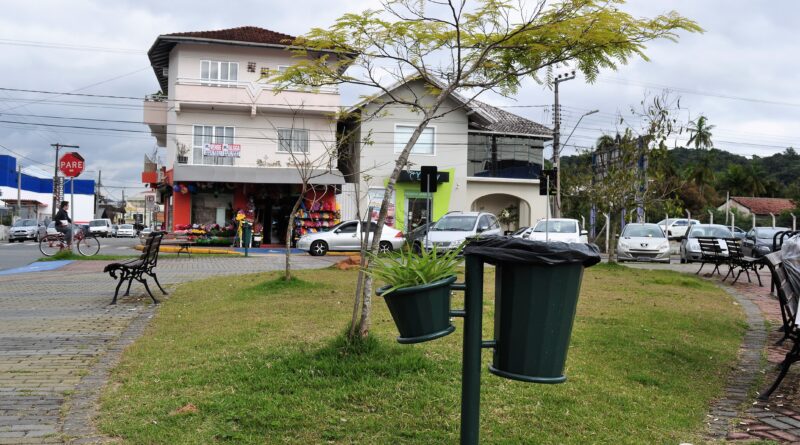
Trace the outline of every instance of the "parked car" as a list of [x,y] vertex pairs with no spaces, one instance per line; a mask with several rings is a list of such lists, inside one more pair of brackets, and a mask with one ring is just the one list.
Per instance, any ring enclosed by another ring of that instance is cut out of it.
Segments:
[[536,241],[557,241],[571,243],[588,243],[588,231],[580,229],[580,225],[576,219],[558,218],[552,218],[550,219],[541,219],[535,225],[524,232],[521,237],[525,239]]
[[142,229],[139,233],[139,237],[142,238],[146,238],[153,230],[150,228],[149,227]]
[[700,221],[692,219],[678,218],[670,218],[660,221],[657,223],[662,229],[668,238],[672,239],[684,237],[686,235],[688,227],[693,224],[700,224]]
[[[303,235],[297,242],[296,248],[310,252],[308,253],[313,256],[323,256],[329,251],[359,251],[363,237],[362,228],[368,224],[355,220],[341,222],[326,232],[321,232]],[[388,226],[384,226],[379,245],[379,252],[385,253],[402,248],[404,241],[403,232]],[[369,230],[368,242],[372,241],[372,234],[378,225],[373,222],[369,224],[373,230]]]
[[729,228],[722,225],[713,224],[691,224],[687,230],[688,235],[681,238],[681,242],[679,250],[681,263],[689,263],[700,260],[702,255],[699,243],[697,238],[706,237],[716,238],[721,250],[722,255],[727,256],[728,252],[725,238],[732,238],[733,236]]
[[95,219],[90,221],[89,226],[89,231],[92,235],[97,236],[107,237],[111,235],[112,231],[112,224],[110,219],[105,218],[101,219]]
[[759,258],[772,252],[772,247],[774,235],[778,232],[791,230],[785,227],[756,227],[748,231],[742,243],[742,252],[745,256],[749,256],[755,258]]
[[[429,226],[429,223],[422,223],[407,234],[405,240],[410,246],[414,246],[416,242],[422,243]],[[435,222],[430,224],[430,226],[434,226]]]
[[432,250],[435,246],[438,252],[457,248],[465,239],[476,235],[487,236],[502,235],[502,231],[495,215],[483,212],[449,212],[435,223],[428,233],[427,242],[423,239],[414,244],[414,250],[419,252],[423,247],[427,250]]
[[735,225],[732,229],[733,236],[741,240],[743,240],[746,236],[747,232],[740,228],[736,226]]
[[518,238],[522,238],[523,234],[529,230],[527,229],[531,229],[530,227],[526,226],[522,227],[521,227],[511,234],[512,237]]
[[132,224],[122,224],[118,226],[115,237],[130,237],[132,238],[136,236],[136,233]]
[[49,235],[55,235],[59,233],[56,229],[55,225],[55,221],[51,221],[47,226],[46,230],[46,234]]
[[117,224],[111,226],[110,236],[113,237],[117,237],[117,234],[119,226],[119,225],[115,225]]
[[39,235],[38,231],[40,224],[36,219],[20,219],[11,226],[8,239],[9,243],[16,241],[23,242],[28,239],[33,240],[38,240]]
[[625,261],[636,261],[659,262],[670,263],[670,247],[668,239],[659,225],[650,223],[631,223],[626,225],[617,242],[617,261],[621,263]]

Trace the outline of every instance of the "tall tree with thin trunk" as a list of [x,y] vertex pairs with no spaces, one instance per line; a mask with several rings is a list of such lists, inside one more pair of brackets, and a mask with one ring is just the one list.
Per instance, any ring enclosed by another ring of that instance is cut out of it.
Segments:
[[[454,94],[461,95],[463,107],[486,90],[509,96],[515,94],[526,76],[540,83],[551,84],[553,68],[567,64],[582,72],[590,83],[594,81],[601,69],[613,69],[635,57],[647,58],[644,52],[646,43],[658,39],[677,40],[679,31],[700,32],[701,28],[694,22],[673,11],[653,18],[637,18],[621,10],[623,0],[565,0],[550,2],[544,0],[528,3],[506,0],[385,0],[382,9],[346,14],[327,29],[316,28],[293,42],[298,61],[278,78],[280,85],[301,84],[314,87],[347,84],[372,88],[373,97],[385,105],[392,104],[403,106],[417,113],[419,120],[409,140],[396,158],[394,168],[387,182],[377,221],[378,230],[372,241],[371,252],[377,252],[380,235],[395,185],[402,170],[406,168],[411,150],[428,124],[458,109],[441,107]],[[358,333],[365,337],[370,330],[372,281],[369,277],[365,283]],[[426,87],[426,95],[399,95],[389,86],[405,82],[418,78]]]

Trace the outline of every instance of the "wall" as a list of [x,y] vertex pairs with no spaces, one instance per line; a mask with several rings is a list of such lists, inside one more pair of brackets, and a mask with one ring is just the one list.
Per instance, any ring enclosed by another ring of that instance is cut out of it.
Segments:
[[[473,207],[476,200],[489,195],[510,195],[522,199],[527,202],[530,208],[530,213],[526,215],[521,211],[519,225],[524,226],[530,226],[538,220],[546,217],[547,205],[546,197],[539,195],[539,180],[519,180],[484,178],[470,178],[467,187],[467,197],[471,210],[481,210]],[[486,199],[479,203],[485,207],[484,211],[488,211],[496,214],[503,208],[507,207],[507,203],[500,208],[500,204],[491,206],[486,205]],[[507,198],[501,203],[511,202]],[[519,206],[522,210],[526,206]]]
[[[466,193],[467,149],[467,133],[468,119],[465,110],[457,110],[431,122],[430,126],[435,128],[435,142],[434,155],[411,154],[409,158],[411,165],[410,169],[417,170],[424,165],[435,165],[441,170],[451,170],[449,187],[451,187],[449,200],[446,204],[440,200],[435,205],[447,205],[448,210],[469,210]],[[373,143],[369,145],[361,144],[361,166],[362,190],[366,190],[370,187],[381,187],[393,171],[398,154],[394,149],[394,133],[396,124],[417,125],[421,119],[420,115],[403,106],[390,106],[383,109],[383,114],[373,118],[365,117],[374,115],[378,108],[375,101],[364,107],[363,113],[365,119],[361,126],[361,135],[371,135]],[[420,82],[411,82],[409,87],[413,93],[423,97],[429,97]],[[452,109],[458,105],[452,101],[447,101],[440,111]],[[396,196],[398,215],[404,200]],[[400,95],[411,95],[409,91],[402,92],[403,86],[394,92]],[[366,174],[373,178],[369,183],[363,179]]]

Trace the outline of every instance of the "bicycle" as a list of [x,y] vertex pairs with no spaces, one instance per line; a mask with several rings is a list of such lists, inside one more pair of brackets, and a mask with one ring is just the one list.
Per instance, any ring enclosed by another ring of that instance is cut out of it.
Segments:
[[[100,241],[94,236],[85,234],[83,230],[79,227],[74,227],[73,230],[78,230],[74,236],[74,240],[77,244],[77,249],[80,254],[84,256],[93,256],[97,254],[100,248]],[[41,238],[39,242],[39,250],[45,256],[50,257],[67,248],[67,243],[63,232],[56,234],[49,234]]]

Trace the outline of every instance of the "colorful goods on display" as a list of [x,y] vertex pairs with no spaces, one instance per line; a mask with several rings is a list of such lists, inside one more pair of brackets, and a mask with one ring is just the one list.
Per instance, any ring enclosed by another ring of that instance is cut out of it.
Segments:
[[335,193],[323,192],[322,196],[318,196],[319,191],[310,190],[307,194],[295,216],[293,236],[294,241],[298,239],[302,236],[310,233],[325,232],[340,222],[341,214],[339,204],[336,204]]

